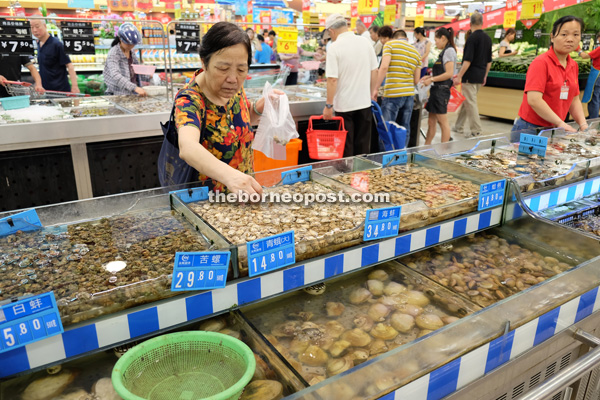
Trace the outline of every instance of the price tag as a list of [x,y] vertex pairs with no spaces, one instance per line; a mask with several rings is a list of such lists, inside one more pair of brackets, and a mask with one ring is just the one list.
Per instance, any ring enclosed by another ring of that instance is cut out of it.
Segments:
[[494,38],[497,39],[501,38],[502,34],[502,30],[503,29],[499,28],[497,29],[496,29],[494,34]]
[[0,307],[0,352],[8,351],[48,337],[56,335],[64,332],[58,309],[56,305],[54,294],[53,292],[49,292],[29,298],[17,302],[4,305]]
[[29,21],[21,21],[7,20],[0,18],[0,55],[33,55],[34,51],[32,35]]
[[416,5],[416,13],[417,15],[421,15],[424,14],[426,3],[425,1],[418,1]]
[[384,167],[388,167],[390,166],[406,164],[407,162],[407,152],[405,151],[401,151],[403,152],[400,152],[388,154],[383,155],[382,166]]
[[529,155],[535,154],[541,157],[545,157],[547,148],[548,141],[548,137],[529,134],[521,133],[519,147],[519,153]]
[[208,191],[209,193],[208,187],[199,187],[197,188],[193,188],[174,191],[169,192],[170,194],[178,197],[183,203],[187,203],[207,200],[209,198]]
[[92,24],[87,22],[76,22],[66,21],[61,23],[61,27],[64,47],[67,54],[95,54],[94,35]]
[[478,209],[479,211],[495,207],[503,204],[505,192],[506,181],[504,180],[497,181],[481,184],[480,187]]
[[540,38],[542,36],[542,32],[541,29],[538,29],[534,30],[534,37],[536,38]]
[[516,39],[522,39],[523,37],[523,30],[516,30]]
[[505,11],[504,15],[504,19],[503,26],[506,29],[510,28],[514,28],[516,25],[517,15],[517,11],[515,10],[511,10],[513,11]]
[[289,231],[284,233],[253,241],[247,243],[247,250],[249,266],[249,277],[258,275],[284,267],[295,263],[295,238],[294,231]]
[[543,10],[543,4],[544,4],[543,0],[523,0],[522,4],[522,8],[521,12],[520,19],[531,19],[540,18]]
[[395,4],[393,5],[386,5],[384,9],[384,25],[391,25],[394,23],[396,15],[396,6]]
[[42,225],[38,215],[34,208],[23,212],[17,213],[5,218],[0,219],[0,237],[10,235],[15,233],[18,231],[32,231],[40,229]]
[[518,5],[518,0],[507,0],[506,3],[506,10],[510,11],[512,10],[516,10]]
[[231,255],[229,251],[215,252],[177,252],[175,258],[172,279],[171,291],[181,291],[202,290],[224,288],[226,284],[227,274]]
[[586,34],[582,35],[582,50],[587,52],[591,50],[591,46],[592,36],[593,35]]
[[289,54],[297,53],[298,50],[297,45],[297,41],[286,41],[278,40],[277,45],[277,52],[280,53],[291,53]]
[[363,239],[365,241],[375,240],[378,239],[397,236],[399,231],[400,218],[401,214],[401,206],[393,206],[395,207],[382,208],[367,210],[365,224]]
[[307,181],[310,179],[312,168],[312,166],[308,166],[306,167],[298,168],[293,170],[287,171],[281,173],[282,181],[283,184],[294,184],[294,183]]
[[422,15],[418,15],[416,16],[415,17],[415,28],[418,27],[424,27],[424,16]]
[[194,23],[175,23],[176,45],[176,52],[184,54],[197,54],[199,49],[200,41],[200,34],[199,25]]
[[366,15],[377,14],[379,11],[379,1],[377,0],[359,0],[358,3],[358,7],[357,7],[359,16],[360,15]]

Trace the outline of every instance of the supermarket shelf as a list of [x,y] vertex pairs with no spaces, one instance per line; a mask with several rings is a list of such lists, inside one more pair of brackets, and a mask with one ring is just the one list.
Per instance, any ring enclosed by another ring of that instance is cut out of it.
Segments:
[[7,352],[0,354],[0,379],[15,374],[114,346],[132,339],[155,334],[163,330],[198,319],[203,319],[228,310],[320,282],[360,268],[376,265],[384,261],[500,224],[503,207],[496,208],[461,217],[389,239],[368,243],[292,266],[269,274],[233,282],[221,289],[191,294],[162,301],[154,305],[136,308],[68,328],[62,334]]
[[380,400],[408,399],[417,400],[440,399],[462,388],[537,346],[541,343],[555,336],[569,328],[576,323],[600,310],[600,299],[597,287],[584,294],[550,311],[514,330],[458,358],[422,377],[380,398]]
[[[164,49],[163,45],[137,45],[135,49]],[[95,45],[95,48],[103,50],[104,49],[109,49],[112,47],[109,45]],[[167,48],[174,49],[177,47],[174,45],[169,45],[171,46],[167,46]]]

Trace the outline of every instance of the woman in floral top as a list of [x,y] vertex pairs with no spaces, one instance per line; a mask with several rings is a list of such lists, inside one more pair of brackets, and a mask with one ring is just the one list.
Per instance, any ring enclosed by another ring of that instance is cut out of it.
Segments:
[[203,38],[200,50],[200,56],[205,69],[197,71],[193,78],[175,97],[175,120],[178,131],[180,154],[181,159],[198,171],[200,180],[213,179],[208,184],[213,190],[222,191],[226,188],[235,193],[245,192],[249,194],[262,193],[261,185],[247,173],[253,173],[253,158],[252,143],[254,136],[251,127],[253,122],[257,121],[264,108],[264,99],[260,99],[254,103],[249,102],[243,89],[243,84],[247,76],[252,57],[250,40],[247,35],[234,24],[226,22],[219,22],[212,27]]

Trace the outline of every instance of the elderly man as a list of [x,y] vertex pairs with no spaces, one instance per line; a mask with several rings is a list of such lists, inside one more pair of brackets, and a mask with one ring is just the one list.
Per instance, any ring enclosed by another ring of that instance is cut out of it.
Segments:
[[356,28],[358,35],[364,37],[370,41],[371,45],[374,45],[374,42],[369,31],[363,21],[359,19],[356,22]]
[[326,21],[326,28],[333,41],[327,53],[326,73],[327,79],[327,98],[326,105],[323,111],[324,119],[332,119],[334,109],[336,114],[344,119],[345,127],[348,132],[344,152],[344,157],[369,153],[372,120],[371,105],[371,96],[376,84],[378,63],[371,43],[363,37],[357,36],[350,32],[345,18],[338,14],[331,14]]
[[[79,93],[77,78],[73,65],[68,55],[65,53],[63,44],[56,38],[50,35],[47,30],[46,23],[42,20],[37,19],[31,21],[31,28],[33,35],[37,38],[38,50],[37,56],[42,84],[45,90]],[[69,85],[68,76],[72,80]]]

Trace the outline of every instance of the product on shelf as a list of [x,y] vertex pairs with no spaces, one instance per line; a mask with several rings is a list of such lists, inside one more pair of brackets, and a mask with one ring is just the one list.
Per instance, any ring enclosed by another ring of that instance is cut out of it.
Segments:
[[10,110],[2,110],[0,107],[0,123],[14,123],[37,122],[53,120],[68,119],[72,117],[64,112],[60,107],[35,104],[25,108]]
[[108,97],[106,98],[119,106],[138,114],[160,112],[169,112],[173,106],[173,104],[167,101],[166,98],[158,96],[149,98],[135,95],[117,95]]
[[54,103],[62,107],[67,112],[75,118],[105,116],[120,115],[129,114],[126,111],[117,107],[107,100],[100,97],[94,97],[90,98],[75,99],[73,98],[63,99],[57,99],[53,100]]
[[23,232],[0,238],[0,300],[53,291],[55,295],[63,323],[67,325],[172,296],[178,293],[170,291],[174,257],[177,251],[201,251],[210,249],[210,245],[187,225],[165,209],[148,212],[137,212],[73,225],[52,227],[29,233]]
[[309,384],[313,385],[329,377],[335,376],[379,355],[430,333],[478,309],[479,308],[396,263],[390,262],[369,271],[362,271],[350,277],[328,284],[325,293],[315,296],[300,291],[285,300],[275,300],[270,303],[242,311],[250,321]]
[[[298,261],[324,254],[357,244],[362,240],[363,232],[360,226],[364,222],[368,205],[361,203],[349,203],[349,196],[343,196],[347,203],[318,203],[305,206],[301,204],[268,202],[253,204],[242,204],[198,202],[188,204],[189,207],[232,243],[239,246],[240,272],[247,276],[248,263],[245,243],[254,240],[292,230],[295,232],[296,250],[296,260]],[[277,194],[281,196],[285,194],[320,194],[338,196],[338,193],[318,183],[312,182],[301,182],[291,185],[284,185],[263,189],[268,194]]]
[[458,240],[449,246],[444,244],[401,259],[402,263],[422,273],[431,279],[478,304],[485,307],[546,280],[573,267],[572,260],[568,263],[552,256],[545,256],[536,251],[532,251],[516,243],[493,234],[479,233],[471,237]]

